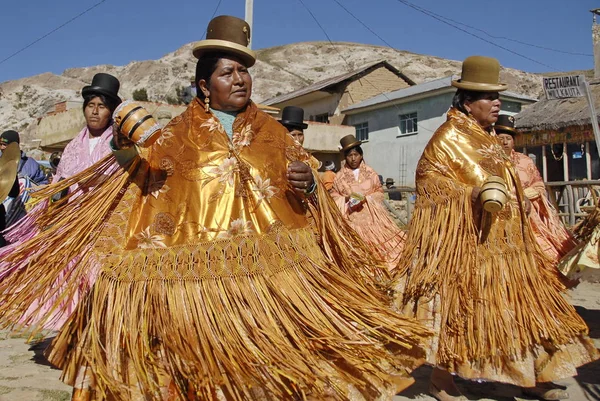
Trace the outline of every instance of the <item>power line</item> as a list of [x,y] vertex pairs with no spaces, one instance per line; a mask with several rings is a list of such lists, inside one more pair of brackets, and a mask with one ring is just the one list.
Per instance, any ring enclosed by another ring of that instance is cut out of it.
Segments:
[[[317,24],[328,40],[330,44],[334,50],[346,64],[349,69],[350,65],[346,58],[339,52],[328,34],[324,28],[303,0],[298,0],[303,6]],[[391,48],[396,50],[383,39],[372,30],[368,27],[348,10],[343,6],[335,0],[334,1],[338,4],[355,19],[373,33]],[[394,101],[388,97],[383,91],[369,80],[365,77],[360,78],[363,80],[373,87],[373,88],[389,102]],[[392,106],[399,110],[398,104],[392,103],[391,107]],[[425,130],[433,133],[434,131],[421,126]]]
[[447,21],[444,17],[440,17],[436,14],[428,10],[409,2],[405,0],[396,0],[399,2],[424,14],[456,29],[485,42],[499,48],[509,52],[513,54],[555,71],[559,71],[558,69],[527,56],[512,50],[504,46],[498,44],[492,41],[475,34],[452,23]]
[[566,51],[538,45],[530,43],[515,39],[510,38],[503,36],[496,36],[484,30],[455,20],[441,15],[429,10],[427,11],[436,16],[455,23],[463,26],[483,33],[491,38],[505,40],[536,48],[549,51],[565,54],[580,56],[593,57],[593,54],[574,52]]
[[97,3],[59,26],[37,39],[27,45],[4,59],[0,61],[0,65],[14,57],[37,43],[49,36],[70,23],[79,18],[93,9],[97,7],[108,0],[102,0]]

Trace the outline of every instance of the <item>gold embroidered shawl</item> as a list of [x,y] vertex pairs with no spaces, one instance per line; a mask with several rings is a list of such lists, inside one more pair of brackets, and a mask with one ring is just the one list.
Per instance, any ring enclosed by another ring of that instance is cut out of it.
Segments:
[[[414,306],[413,313],[424,320],[437,333],[427,357],[429,362],[466,377],[505,381],[524,386],[534,386],[536,379],[550,380],[598,357],[588,337],[586,324],[560,293],[563,287],[553,266],[536,246],[522,204],[524,194],[514,168],[494,135],[483,130],[474,119],[450,108],[447,121],[435,133],[426,147],[417,167],[416,179],[417,199],[407,238],[397,272],[398,289],[404,287],[404,306]],[[472,188],[481,187],[489,175],[501,176],[508,185],[511,197],[502,210],[492,215],[486,212],[481,216],[475,216],[471,203]],[[557,366],[550,362],[555,353],[563,356]],[[572,349],[561,354],[556,350],[573,345]]]
[[[98,397],[160,399],[165,378],[181,397],[191,393],[200,399],[216,399],[219,393],[232,400],[291,399],[326,395],[335,400],[389,398],[412,381],[406,373],[421,363],[423,338],[429,334],[415,321],[392,313],[373,279],[367,280],[359,271],[381,270],[363,243],[346,224],[326,190],[319,185],[316,196],[306,199],[291,192],[286,179],[287,162],[309,157],[275,120],[251,104],[235,118],[231,143],[219,123],[196,98],[183,114],[167,125],[152,148],[123,169],[114,170],[115,158],[108,158],[79,175],[37,193],[41,198],[76,182],[82,190],[90,184],[95,190],[56,203],[38,217],[42,232],[10,256],[21,268],[2,283],[1,322],[17,321],[30,304],[58,297],[54,310],[78,288],[91,269],[98,271],[89,291],[53,343],[48,359],[62,369],[65,382],[79,384],[82,376],[91,377]],[[20,259],[27,249],[36,249],[33,260]],[[313,212],[315,226],[309,226],[306,211]]]

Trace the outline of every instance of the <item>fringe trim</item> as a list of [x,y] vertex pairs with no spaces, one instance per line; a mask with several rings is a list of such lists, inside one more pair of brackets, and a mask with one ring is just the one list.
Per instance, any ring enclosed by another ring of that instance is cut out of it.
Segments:
[[[317,233],[320,238],[319,242],[324,253],[328,256],[329,260],[341,268],[345,273],[358,280],[363,284],[369,286],[375,285],[378,293],[383,294],[389,287],[391,276],[386,266],[386,262],[378,257],[377,253],[371,250],[365,241],[350,225],[341,213],[335,202],[321,181],[319,180],[316,191],[308,203],[309,211],[313,217]],[[312,174],[317,177],[316,172]]]
[[[482,238],[473,214],[470,188],[454,186],[443,187],[436,180],[436,191],[428,192],[429,186],[421,188],[399,268],[396,273],[396,288],[401,288],[405,282],[403,305],[414,305],[414,313],[437,295],[441,297],[441,325],[436,328],[439,344],[435,360],[438,365],[448,368],[466,361],[484,361],[495,367],[503,367],[506,360],[519,360],[541,343],[548,349],[570,343],[575,338],[588,332],[586,324],[559,292],[565,288],[560,282],[555,268],[535,247],[535,241],[529,229],[522,231],[526,242],[520,243],[510,238],[495,240],[493,245]],[[482,225],[490,224],[492,218],[483,213]]]
[[[72,177],[42,188],[32,193],[32,198],[42,202],[77,183],[77,189],[59,201],[49,203],[47,208],[36,207],[29,218],[34,220],[39,233],[28,240],[16,245],[11,253],[5,256],[3,263],[10,267],[11,272],[0,281],[0,327],[23,331],[24,326],[32,326],[26,330],[31,333],[31,337],[41,334],[41,330],[46,326],[52,326],[52,321],[65,313],[64,306],[81,292],[84,285],[89,280],[91,261],[91,250],[105,221],[107,216],[125,191],[130,176],[137,167],[137,162],[132,163],[127,169],[121,168],[113,156],[109,155],[91,167]],[[39,261],[43,261],[43,273],[41,276]],[[29,310],[30,306],[38,304],[37,309]]]
[[[245,274],[218,274],[207,278],[203,263],[193,258],[182,260],[177,253],[158,249],[148,254],[145,265],[138,265],[138,258],[122,259],[118,265],[105,265],[95,283],[93,293],[79,307],[53,344],[49,360],[64,370],[64,378],[69,384],[74,382],[81,366],[89,365],[94,371],[98,392],[127,400],[130,381],[150,399],[159,400],[160,388],[157,372],[165,370],[183,398],[190,388],[201,399],[211,399],[218,390],[227,393],[232,400],[255,400],[257,387],[275,399],[303,399],[308,395],[327,395],[336,400],[347,399],[349,384],[370,400],[388,389],[390,397],[398,388],[392,383],[401,378],[409,379],[408,373],[424,361],[423,341],[429,333],[416,321],[396,315],[384,304],[328,261],[312,238],[310,229],[289,231],[283,229],[276,233],[247,237],[250,243],[280,243],[282,253],[301,255],[299,259],[285,258],[283,265],[279,253],[260,261],[244,256],[245,238],[238,239],[237,252],[234,243],[227,252],[216,246],[207,253],[242,256],[238,261],[247,266]],[[198,277],[153,276],[156,268],[166,271],[191,271]],[[112,274],[116,271],[140,272],[139,278]]]

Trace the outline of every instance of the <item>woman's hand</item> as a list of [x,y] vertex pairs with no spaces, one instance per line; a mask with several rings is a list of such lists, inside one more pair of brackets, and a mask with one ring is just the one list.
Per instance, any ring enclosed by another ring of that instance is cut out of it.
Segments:
[[288,165],[287,178],[290,183],[294,189],[298,194],[306,194],[306,191],[312,187],[314,183],[314,179],[311,168],[306,164],[302,162],[298,161],[294,161]]
[[471,195],[471,202],[473,209],[477,208],[478,205],[479,207],[479,195],[481,191],[481,187],[473,187]]
[[132,147],[135,143],[128,138],[120,132],[116,124],[113,124],[113,143],[117,149],[127,149]]
[[529,215],[531,212],[532,205],[530,200],[526,197],[525,196],[523,204],[526,215]]

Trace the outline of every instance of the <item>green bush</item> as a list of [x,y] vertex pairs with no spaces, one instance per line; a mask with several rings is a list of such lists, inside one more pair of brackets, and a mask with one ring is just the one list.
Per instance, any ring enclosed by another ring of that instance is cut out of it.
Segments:
[[147,91],[145,88],[141,88],[133,91],[133,100],[138,101],[148,101],[148,96]]

